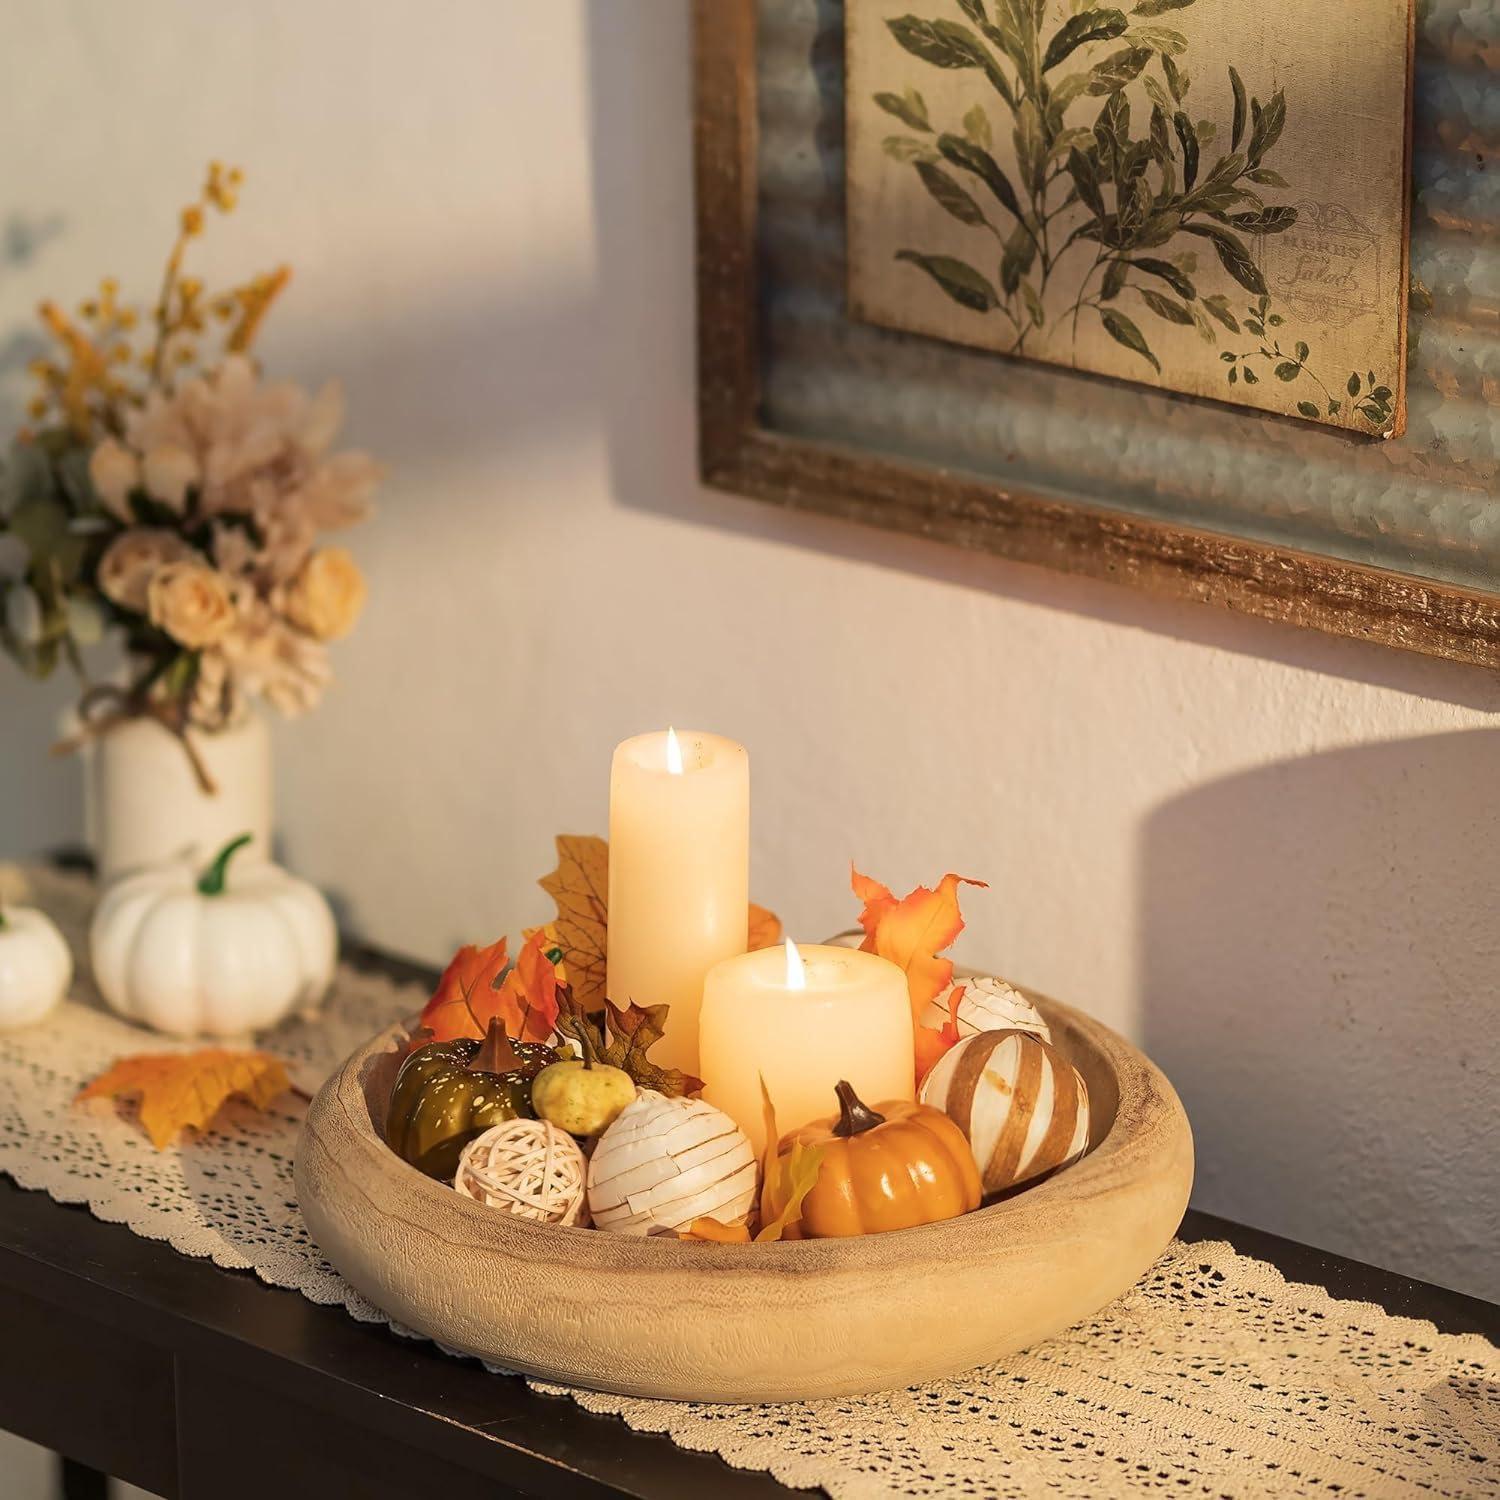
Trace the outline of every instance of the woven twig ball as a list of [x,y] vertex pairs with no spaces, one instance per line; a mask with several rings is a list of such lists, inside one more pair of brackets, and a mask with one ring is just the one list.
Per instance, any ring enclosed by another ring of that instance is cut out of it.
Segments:
[[572,1137],[548,1121],[518,1117],[490,1128],[464,1146],[454,1183],[455,1190],[492,1208],[522,1218],[559,1225],[588,1225],[585,1157]]

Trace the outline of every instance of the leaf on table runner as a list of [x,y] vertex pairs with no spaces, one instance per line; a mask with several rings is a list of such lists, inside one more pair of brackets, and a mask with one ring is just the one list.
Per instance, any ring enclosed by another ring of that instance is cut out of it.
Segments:
[[501,989],[509,964],[507,939],[503,937],[487,947],[467,945],[459,949],[444,971],[432,996],[421,1013],[418,1025],[430,1031],[432,1040],[445,1041],[460,1038],[483,1038],[491,1015],[497,1014]]
[[703,1081],[680,1070],[663,1067],[649,1058],[648,1051],[665,1034],[670,1007],[664,1004],[644,1007],[631,1003],[624,1011],[605,1000],[603,1017],[585,1011],[568,985],[560,985],[556,992],[558,1011],[556,1027],[562,1034],[575,1039],[587,1060],[621,1068],[639,1085],[676,1098],[701,1093]]
[[582,835],[558,835],[555,840],[559,864],[554,871],[540,879],[539,884],[556,902],[558,915],[554,924],[570,985],[581,1006],[595,1012],[603,1005],[606,981],[608,891],[608,844],[602,837]]
[[284,1063],[262,1052],[211,1048],[187,1053],[143,1054],[123,1057],[79,1092],[78,1101],[137,1098],[139,1121],[155,1148],[164,1150],[184,1128],[206,1130],[223,1104],[232,1097],[244,1098],[254,1109],[263,1110],[291,1087]]
[[781,942],[783,937],[783,924],[776,914],[752,902],[749,911],[748,934],[748,951],[754,951],[775,946]]
[[851,868],[851,883],[855,895],[865,904],[858,920],[866,935],[861,948],[891,960],[906,973],[914,1021],[918,1024],[922,1008],[948,985],[952,977],[952,961],[937,955],[952,944],[964,927],[958,900],[959,885],[969,884],[984,888],[988,883],[948,873],[933,890],[920,885],[899,901],[889,888]]
[[949,998],[948,1018],[941,1028],[917,1027],[914,1034],[916,1081],[919,1086],[930,1071],[946,1052],[961,1040],[958,1024],[958,1011],[967,986],[960,984],[954,986]]
[[749,1226],[743,1222],[727,1225],[710,1216],[700,1216],[691,1223],[686,1230],[678,1231],[678,1240],[731,1244],[744,1244],[750,1242]]

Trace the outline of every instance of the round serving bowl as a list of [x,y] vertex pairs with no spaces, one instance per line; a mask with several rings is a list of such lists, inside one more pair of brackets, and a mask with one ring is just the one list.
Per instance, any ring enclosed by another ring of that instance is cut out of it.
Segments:
[[1112,1031],[1069,1007],[1033,994],[1058,1046],[1086,1077],[1091,1107],[1091,1149],[1082,1161],[1002,1201],[942,1224],[856,1238],[730,1246],[519,1222],[468,1199],[403,1163],[383,1142],[384,1115],[406,1028],[394,1026],[354,1053],[312,1100],[300,1137],[294,1176],[301,1210],[318,1245],[350,1283],[392,1318],[448,1346],[505,1367],[575,1385],[630,1395],[700,1401],[769,1402],[856,1394],[945,1377],[1027,1347],[1090,1316],[1136,1282],[1169,1243],[1187,1204],[1193,1169],[1192,1137],[1181,1103],[1158,1068]]

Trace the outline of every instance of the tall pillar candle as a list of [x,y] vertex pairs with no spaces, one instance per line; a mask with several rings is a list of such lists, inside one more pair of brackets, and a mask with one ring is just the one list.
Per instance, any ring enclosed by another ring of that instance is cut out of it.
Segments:
[[666,1035],[652,1050],[653,1060],[694,1073],[698,1067],[698,1018],[706,972],[723,959],[746,952],[748,941],[749,881],[749,757],[743,746],[716,735],[668,730],[627,739],[615,751],[611,769],[607,992],[616,1006],[669,1004]]
[[759,1152],[764,1145],[762,1078],[775,1110],[779,1134],[838,1111],[835,1084],[847,1079],[866,1104],[877,1109],[883,1101],[914,1099],[914,1039],[907,980],[901,968],[877,955],[836,946],[797,946],[788,940],[785,948],[764,949],[720,963],[707,975],[701,1019],[701,1075],[706,1081],[704,1097],[731,1116]]

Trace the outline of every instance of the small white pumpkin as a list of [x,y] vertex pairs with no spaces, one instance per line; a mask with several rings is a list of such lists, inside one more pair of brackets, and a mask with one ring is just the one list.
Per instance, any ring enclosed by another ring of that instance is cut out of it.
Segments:
[[93,971],[104,1000],[124,1017],[173,1035],[237,1035],[266,1028],[320,1000],[332,981],[337,957],[337,933],[327,902],[316,889],[266,860],[235,867],[229,879],[229,860],[251,837],[245,835],[226,846],[202,875],[179,862],[127,876],[108,888],[95,912],[90,937]]
[[0,1028],[27,1026],[44,1018],[66,995],[74,972],[71,953],[59,930],[46,914],[34,908],[16,906],[0,908]]
[[727,1114],[699,1099],[669,1097],[643,1089],[603,1133],[590,1160],[588,1184],[589,1209],[597,1229],[638,1236],[671,1234],[688,1227],[699,1217],[710,1216],[727,1225],[744,1221],[756,1199],[757,1163],[751,1144]]
[[919,1091],[922,1103],[941,1109],[960,1127],[973,1150],[986,1194],[998,1193],[1074,1161],[1088,1148],[1089,1106],[1087,1086],[1081,1074],[1057,1050],[1027,1031],[998,1030],[967,1037],[945,1052],[925,1078]]
[[949,1023],[953,993],[962,987],[956,1019],[960,1039],[986,1031],[1012,1029],[1028,1031],[1051,1043],[1051,1031],[1033,1003],[1020,991],[1003,979],[993,976],[977,976],[970,978],[956,979],[924,1008],[920,1021],[924,1028],[941,1029]]

